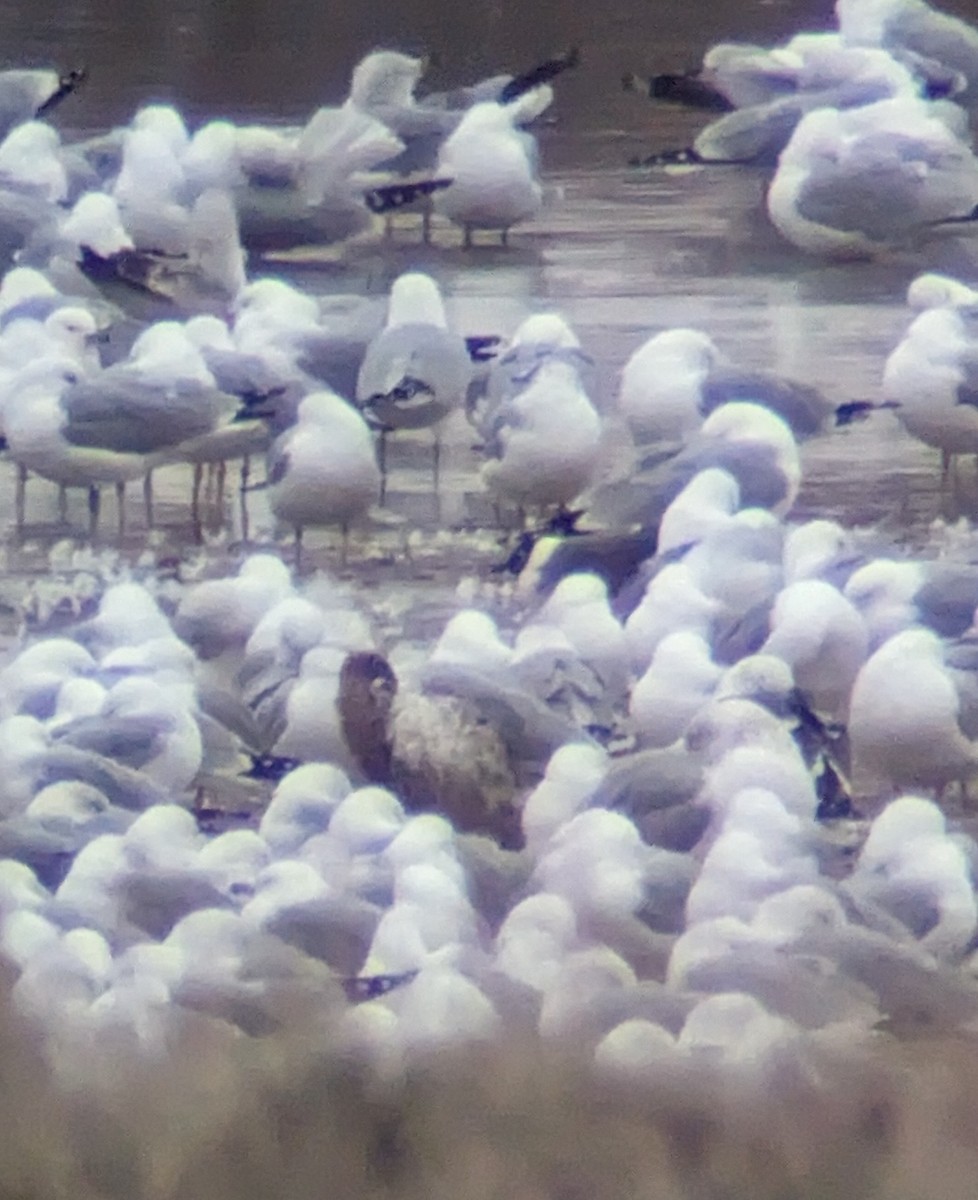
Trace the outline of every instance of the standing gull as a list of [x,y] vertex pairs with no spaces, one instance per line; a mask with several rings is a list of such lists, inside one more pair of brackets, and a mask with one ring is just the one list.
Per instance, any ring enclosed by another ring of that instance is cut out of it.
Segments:
[[499,230],[501,244],[506,245],[510,227],[536,215],[542,205],[543,191],[537,177],[537,151],[535,138],[518,127],[543,111],[552,99],[552,90],[544,85],[507,104],[482,102],[471,108],[441,148],[436,173],[452,180],[451,185],[436,196],[435,209],[463,228],[463,246],[471,247],[473,231],[477,229]]
[[434,436],[433,480],[437,494],[440,462],[440,427],[445,418],[462,404],[471,375],[471,364],[464,339],[448,328],[443,299],[433,278],[420,272],[409,272],[396,279],[391,288],[386,326],[369,344],[357,380],[357,402],[379,428],[379,457],[382,476],[381,503],[386,495],[386,435],[394,430],[431,428]]
[[381,481],[369,428],[354,408],[334,393],[322,391],[309,394],[299,404],[297,423],[275,442],[269,454],[270,505],[278,520],[293,526],[296,534],[296,567],[301,565],[302,531],[308,525],[339,524],[343,535],[343,558],[345,562],[350,522],[363,515],[377,496]]

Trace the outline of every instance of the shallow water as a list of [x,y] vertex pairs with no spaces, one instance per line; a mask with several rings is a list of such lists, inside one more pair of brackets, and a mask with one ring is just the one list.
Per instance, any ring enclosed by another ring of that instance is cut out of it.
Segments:
[[[556,307],[570,320],[595,363],[595,401],[606,411],[613,401],[617,372],[632,350],[653,332],[671,325],[698,325],[741,365],[767,367],[815,384],[838,402],[877,398],[883,361],[909,320],[902,299],[906,284],[920,269],[943,266],[967,274],[970,255],[960,241],[887,263],[819,265],[781,243],[762,216],[765,173],[750,169],[638,170],[623,165],[636,153],[689,143],[702,119],[622,92],[621,72],[673,69],[696,62],[705,46],[724,36],[768,40],[829,23],[829,5],[806,3],[731,4],[621,1],[600,7],[546,6],[526,25],[518,8],[499,0],[485,6],[393,5],[326,6],[309,0],[151,4],[120,0],[43,0],[39,4],[0,3],[7,61],[89,65],[92,78],[57,117],[64,130],[92,130],[127,118],[140,101],[172,97],[196,120],[220,113],[236,117],[291,120],[343,95],[351,65],[364,50],[381,43],[432,51],[431,87],[461,82],[505,65],[518,67],[580,42],[583,65],[559,81],[554,124],[541,133],[541,150],[551,201],[539,219],[515,232],[509,249],[487,244],[464,252],[452,227],[438,226],[432,247],[420,246],[413,222],[347,250],[275,267],[318,293],[343,292],[382,298],[395,275],[412,266],[432,272],[448,295],[451,314],[463,332],[509,334],[528,312]],[[471,432],[461,421],[452,430],[440,499],[430,489],[428,440],[395,441],[389,523],[353,544],[347,574],[372,587],[403,583],[440,609],[461,577],[483,572],[503,555],[480,484]],[[934,517],[958,515],[940,495],[937,456],[905,436],[893,419],[884,413],[861,425],[817,439],[804,447],[805,483],[794,516],[831,515],[849,524],[881,524],[888,535],[921,544]],[[146,564],[197,555],[189,518],[189,472],[176,466],[157,473],[158,529],[148,538],[133,496],[124,550],[130,561],[147,551]],[[68,532],[81,536],[88,519],[82,495],[73,498],[70,532],[56,525],[54,489],[39,481],[31,485],[27,542],[7,545],[8,585],[45,567],[47,549]],[[227,503],[228,530],[213,511],[208,546],[218,558],[241,547],[238,499]],[[248,495],[249,533],[262,542],[273,536],[261,492]],[[326,533],[311,537],[308,566],[336,563],[335,547]],[[116,546],[112,500],[106,501],[101,546]],[[2,472],[3,511],[11,512],[12,473]]]

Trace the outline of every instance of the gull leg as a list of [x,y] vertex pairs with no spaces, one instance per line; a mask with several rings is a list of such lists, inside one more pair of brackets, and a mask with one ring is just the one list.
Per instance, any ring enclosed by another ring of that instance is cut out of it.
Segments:
[[429,246],[431,242],[432,212],[432,202],[430,196],[425,200],[422,216],[422,243]]
[[434,491],[436,495],[439,493],[440,483],[441,452],[441,446],[440,433],[435,430],[433,440],[432,478]]
[[117,507],[118,534],[120,541],[125,533],[125,482],[121,481],[115,484]]
[[250,476],[250,456],[245,455],[242,461],[240,471],[240,506],[241,538],[244,543],[248,543],[249,533],[249,515],[247,503],[247,486]]
[[145,517],[147,530],[153,529],[154,525],[153,494],[153,474],[150,470],[144,478],[143,485],[143,494]]
[[16,529],[19,537],[23,534],[25,522],[26,498],[26,486],[28,474],[27,468],[23,464],[18,464],[17,469],[15,508]]
[[302,563],[302,550],[303,528],[300,526],[295,526],[295,553],[294,562],[295,572],[297,576],[301,573]]
[[472,246],[472,230],[469,225],[464,226],[463,240],[462,245],[464,249],[470,249]]
[[97,486],[93,485],[89,487],[88,497],[89,519],[89,536],[94,539],[97,532],[99,517],[101,498],[100,491]]
[[348,559],[349,539],[349,534],[350,530],[348,521],[341,524],[341,542],[340,563],[341,567],[346,568]]
[[217,465],[217,506],[220,516],[221,524],[223,525],[226,494],[227,466],[226,461],[222,459]]
[[509,231],[508,227],[502,229],[500,233],[500,245],[507,248],[509,244],[508,236],[509,238]]
[[62,525],[67,524],[68,516],[68,504],[67,489],[65,485],[60,484],[58,491],[58,510],[59,520]]
[[379,502],[381,506],[386,505],[387,483],[387,430],[381,427],[378,437],[378,464],[380,469],[381,477],[380,493]]
[[436,430],[434,434],[432,469],[432,475],[435,503],[436,517],[440,522],[441,516],[440,471],[441,463],[441,448],[440,433]]
[[195,462],[193,470],[192,499],[191,510],[193,528],[195,537],[199,543],[203,540],[200,512],[200,494],[203,481],[203,464]]

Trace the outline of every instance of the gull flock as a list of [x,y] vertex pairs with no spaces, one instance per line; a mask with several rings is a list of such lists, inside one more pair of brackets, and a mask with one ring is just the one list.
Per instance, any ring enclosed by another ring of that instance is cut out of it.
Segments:
[[[697,75],[654,79],[652,94],[723,110],[679,162],[772,162],[766,208],[777,231],[806,253],[857,258],[896,250],[920,254],[904,336],[883,364],[874,400],[837,405],[808,384],[737,366],[699,329],[656,330],[622,365],[616,396],[598,396],[589,350],[559,312],[531,313],[516,329],[463,335],[430,274],[407,269],[394,280],[383,315],[366,301],[312,295],[270,271],[268,254],[327,243],[345,252],[405,208],[425,238],[507,242],[545,203],[534,126],[577,53],[444,96],[417,97],[421,60],[381,50],[355,66],[348,99],[293,130],[212,121],[191,133],[175,108],[152,105],[109,134],[68,145],[44,119],[82,80],[31,71],[0,74],[0,255],[0,428],[17,479],[16,524],[22,534],[32,490],[56,485],[63,524],[73,488],[87,493],[90,535],[98,534],[102,490],[113,485],[119,533],[132,535],[127,484],[142,484],[145,531],[154,529],[154,473],[189,464],[192,525],[201,536],[205,500],[239,478],[243,509],[255,490],[293,541],[242,546],[235,565],[176,574],[61,542],[0,672],[0,952],[14,967],[13,1001],[42,1028],[54,1067],[68,1072],[93,1044],[161,1057],[190,1022],[256,1038],[284,1028],[298,1011],[332,1044],[394,1076],[431,1049],[518,1036],[572,1042],[600,1071],[642,1083],[702,1065],[757,1086],[787,1059],[862,1049],[908,1035],[978,1031],[978,848],[968,799],[978,768],[978,564],[969,534],[930,558],[824,518],[794,521],[805,441],[884,408],[939,455],[943,486],[954,487],[959,457],[978,453],[978,290],[926,268],[930,241],[965,235],[978,210],[978,167],[966,134],[978,87],[978,31],[914,0],[838,0],[838,33],[800,34],[783,47],[716,46]],[[413,445],[438,497],[446,426],[468,422],[481,456],[478,487],[506,548],[492,572],[462,582],[422,635],[405,635],[394,594],[357,585],[368,532],[409,522],[387,490],[390,456]],[[306,530],[334,529],[329,568],[309,562]],[[166,296],[167,319],[140,323],[125,300]]]

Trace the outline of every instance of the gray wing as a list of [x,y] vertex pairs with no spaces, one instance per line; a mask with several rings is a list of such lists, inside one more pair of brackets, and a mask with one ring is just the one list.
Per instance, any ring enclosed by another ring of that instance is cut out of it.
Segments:
[[140,770],[160,752],[161,725],[147,717],[114,717],[92,716],[75,720],[57,730],[54,735],[56,742],[111,759],[136,771]]
[[65,781],[79,781],[90,785],[103,793],[111,804],[130,810],[143,810],[155,804],[166,804],[174,802],[171,793],[157,785],[140,772],[126,767],[115,761],[69,745],[57,744],[45,751],[39,767],[38,790],[49,784]]
[[354,975],[362,968],[382,912],[377,906],[356,897],[343,896],[282,910],[264,925],[266,930],[306,954],[325,963],[343,974]]
[[913,597],[922,621],[944,637],[960,637],[973,624],[978,603],[978,568],[970,565],[935,564],[930,570],[928,580]]
[[[868,139],[859,161],[848,160],[843,163],[819,163],[803,185],[797,205],[799,214],[806,219],[841,231],[858,232],[881,242],[902,239],[925,226],[970,213],[978,200],[978,165],[965,147],[952,156],[934,150],[919,139],[889,134]],[[921,163],[927,168],[922,178],[918,170]]]
[[705,161],[773,164],[788,142],[807,106],[797,97],[792,96],[766,104],[737,109],[712,122],[703,129],[694,141],[694,149]]
[[895,5],[887,15],[884,30],[883,46],[897,53],[905,49],[937,62],[960,73],[969,84],[960,100],[972,106],[978,98],[978,31],[966,22],[949,14],[938,12],[928,6]]
[[967,350],[957,356],[955,365],[960,375],[960,381],[957,387],[956,402],[978,408],[978,356],[973,351]]
[[201,714],[212,721],[229,734],[239,739],[251,750],[257,752],[262,749],[263,740],[259,729],[250,711],[236,696],[219,688],[198,684],[197,691],[197,703]]
[[801,955],[789,955],[764,947],[746,945],[720,959],[708,959],[693,965],[686,975],[686,987],[709,994],[727,991],[745,992],[757,998],[772,1012],[788,1018],[805,1029],[818,1029],[830,1022],[853,1021],[871,1025],[876,1015],[873,992],[863,984],[830,970],[820,960]]
[[371,408],[382,421],[401,428],[419,428],[432,423],[463,401],[472,372],[471,362],[463,339],[450,331],[428,324],[408,324],[386,329],[368,347],[358,376],[356,396],[360,404]]
[[312,206],[306,203],[295,187],[265,186],[252,185],[237,189],[235,195],[241,241],[249,250],[260,253],[285,250],[304,245],[326,245],[341,241],[361,232],[370,225],[370,214],[362,199],[343,192],[329,192],[320,205]]
[[157,872],[132,872],[119,883],[117,890],[118,911],[123,920],[157,940],[163,940],[182,918],[203,908],[230,907],[227,898],[206,879],[187,872]]
[[234,350],[214,348],[205,348],[202,353],[208,368],[222,392],[246,398],[260,398],[276,390],[284,384],[282,377],[257,355]]
[[68,416],[62,434],[70,444],[129,453],[154,453],[212,432],[221,418],[233,414],[237,406],[235,398],[195,383],[179,382],[165,390],[145,385],[128,372],[112,376],[110,371],[93,381],[83,381],[69,387],[62,395],[62,404]]
[[297,343],[297,366],[315,379],[324,382],[341,396],[350,399],[356,394],[357,380],[369,343],[367,337],[347,336],[334,336],[325,333],[306,336]]
[[433,105],[422,104],[407,106],[371,106],[369,114],[379,120],[399,138],[407,142],[413,139],[435,136],[442,139],[454,129],[461,119],[461,112],[449,110]]
[[639,821],[653,811],[691,804],[701,789],[703,781],[702,760],[684,747],[668,747],[629,754],[613,759],[605,778],[594,797],[593,804],[620,812]]
[[474,703],[488,724],[497,731],[505,746],[518,759],[544,762],[553,751],[569,740],[587,740],[576,725],[525,690],[510,686],[474,668],[448,663],[428,663],[421,673],[422,689],[429,694],[454,696]]
[[595,519],[616,528],[639,524],[646,528],[656,526],[668,506],[697,473],[710,467],[720,467],[734,476],[740,485],[742,507],[772,507],[785,498],[788,492],[788,482],[779,467],[775,451],[768,445],[748,441],[719,443],[704,439],[663,460],[661,455],[655,453],[639,464],[637,471],[628,479],[600,486],[595,492],[588,507],[589,514]]
[[760,371],[752,372],[721,368],[711,373],[701,390],[700,411],[704,417],[721,405],[730,402],[751,402],[767,407],[783,418],[791,427],[796,436],[810,436],[820,431],[831,406],[816,388]]

